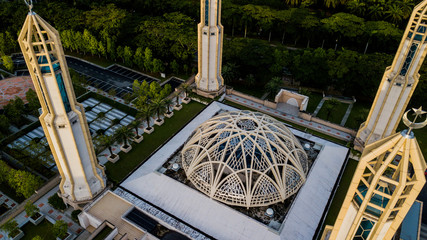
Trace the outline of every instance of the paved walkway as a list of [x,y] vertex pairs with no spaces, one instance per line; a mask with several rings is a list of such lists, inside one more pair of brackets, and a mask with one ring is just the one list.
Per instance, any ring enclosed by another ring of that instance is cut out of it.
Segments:
[[351,103],[347,109],[347,110],[340,124],[342,126],[344,126],[347,121],[353,107],[353,103]]
[[317,116],[318,113],[322,107],[325,101],[325,98],[321,98],[323,99],[320,101],[313,114],[313,117]]
[[2,216],[6,214],[10,211],[14,210],[18,204],[11,198],[7,196],[7,195],[0,191],[0,205],[4,205],[3,206],[8,208],[8,210],[1,215],[0,216]]
[[[59,185],[51,190],[46,194],[34,203],[39,207],[41,213],[45,215],[47,220],[53,224],[58,220],[64,220],[68,225],[68,231],[75,236],[86,230],[78,224],[74,222],[70,217],[63,213],[52,208],[48,203],[48,198],[54,194],[59,190]],[[26,224],[32,224],[29,220],[27,214],[26,216],[25,210],[15,217],[19,227],[21,227]],[[8,239],[7,234],[0,230],[0,240],[4,240]]]
[[282,119],[299,125],[305,127],[312,129],[325,134],[330,135],[336,138],[348,141],[352,139],[352,136],[349,134],[324,125],[302,119],[296,116],[291,115],[287,114],[275,109],[267,107],[249,100],[233,95],[226,95],[226,99],[254,109]]

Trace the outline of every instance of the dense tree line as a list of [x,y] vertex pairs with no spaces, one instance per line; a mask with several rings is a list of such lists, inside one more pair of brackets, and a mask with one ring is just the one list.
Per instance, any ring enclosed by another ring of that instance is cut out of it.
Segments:
[[15,190],[17,194],[26,198],[30,197],[34,192],[40,186],[41,182],[40,178],[24,170],[17,170],[12,168],[7,165],[4,161],[0,160],[0,184],[6,184]]
[[[98,42],[98,48],[91,47],[100,55],[109,47],[128,46],[135,52],[138,47],[152,49],[154,57],[160,59],[167,65],[171,63],[170,59],[175,59],[181,65],[194,58],[196,49],[196,26],[199,21],[199,1],[194,0],[176,1],[158,1],[142,0],[140,1],[115,1],[116,5],[105,1],[92,1],[90,5],[82,1],[39,1],[35,6],[35,10],[51,23],[61,32],[66,30],[79,32],[83,35],[86,29],[92,34]],[[303,46],[326,47],[333,47],[337,44],[347,48],[351,47],[358,51],[364,51],[367,41],[371,42],[371,50],[385,52],[394,51],[402,34],[395,21],[390,21],[391,17],[369,17],[362,15],[357,16],[340,10],[346,10],[338,7],[334,10],[317,8],[316,5],[298,4],[299,8],[289,8],[278,0],[260,1],[225,0],[222,7],[222,20],[226,33],[232,36],[237,35],[247,37],[255,37]],[[17,45],[9,39],[15,39],[20,28],[24,18],[26,7],[20,3],[8,3],[2,3],[4,11],[0,11],[0,18],[5,24],[0,27],[0,51],[7,53],[17,49]],[[409,0],[402,3],[395,3],[403,9],[402,23],[408,18],[414,3]],[[369,8],[373,6],[365,3]]]
[[362,97],[369,99],[375,96],[376,90],[386,67],[391,64],[393,55],[382,53],[363,54],[351,50],[343,49],[336,51],[332,49],[326,50],[321,48],[301,50],[290,50],[280,47],[273,47],[262,41],[242,38],[236,38],[231,41],[227,41],[224,50],[224,57],[223,76],[226,82],[232,85],[245,85],[251,88],[258,89],[275,77],[281,77],[285,68],[292,74],[291,78],[300,82],[302,86],[318,88],[318,89],[329,90],[333,89],[345,95]]
[[[279,76],[278,69],[288,68],[295,79],[303,85],[320,87],[329,86],[344,93],[372,97],[372,91],[356,91],[356,86],[371,86],[378,84],[385,67],[391,63],[391,56],[396,50],[412,8],[419,0],[389,0],[383,1],[361,0],[320,1],[310,0],[290,0],[285,3],[281,0],[222,0],[222,22],[225,28],[223,76],[234,84],[262,87],[272,78]],[[126,65],[150,72],[168,71],[173,72],[194,72],[197,47],[196,28],[199,18],[199,0],[121,0],[112,2],[103,0],[87,1],[77,0],[65,1],[38,1],[33,9],[59,30],[66,49],[121,61]],[[0,19],[5,23],[0,28],[0,49],[6,52],[15,50],[17,46],[1,39],[15,39],[25,16],[26,8],[23,4],[6,2],[0,13]],[[280,67],[277,63],[275,49],[282,51],[281,43],[298,46],[307,50],[290,51],[287,60]],[[276,46],[269,46],[269,40]]]

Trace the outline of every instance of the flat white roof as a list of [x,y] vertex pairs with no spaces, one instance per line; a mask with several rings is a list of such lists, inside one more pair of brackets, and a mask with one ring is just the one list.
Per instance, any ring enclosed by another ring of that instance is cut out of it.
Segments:
[[183,184],[157,171],[175,152],[187,139],[195,128],[222,109],[232,111],[237,109],[217,102],[213,102],[169,141],[119,186],[133,193],[159,207],[196,228],[218,239],[289,239],[300,240],[312,239],[319,224],[323,213],[337,178],[347,155],[348,148],[341,146],[294,129],[290,129],[295,135],[324,146],[323,147],[312,167],[307,180],[298,193],[283,223],[279,232],[223,204],[211,199],[202,193]]

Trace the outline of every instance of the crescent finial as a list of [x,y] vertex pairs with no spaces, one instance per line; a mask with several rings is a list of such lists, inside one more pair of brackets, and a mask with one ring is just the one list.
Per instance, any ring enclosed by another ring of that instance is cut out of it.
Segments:
[[[427,113],[427,111],[422,110],[422,107],[418,108],[419,109],[413,108],[411,109],[406,112],[405,113],[402,119],[405,125],[410,129],[419,129],[425,127],[427,124],[427,118],[422,122],[417,123],[416,121],[418,117],[422,116],[422,115]],[[414,113],[415,117],[413,121],[409,120],[407,115],[411,110],[415,112]]]
[[29,10],[31,13],[33,6],[32,0],[27,0],[29,1],[25,0],[24,0],[25,4],[29,7]]

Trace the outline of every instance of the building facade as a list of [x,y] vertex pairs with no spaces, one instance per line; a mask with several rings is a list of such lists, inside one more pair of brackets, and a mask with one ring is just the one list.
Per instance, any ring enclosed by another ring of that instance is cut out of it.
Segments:
[[355,141],[355,146],[357,150],[362,150],[364,146],[394,134],[411,97],[418,83],[420,74],[418,72],[425,58],[426,52],[426,44],[425,42],[427,34],[426,30],[427,26],[427,17],[426,12],[427,1],[423,1],[415,7],[408,24],[395,57],[391,66],[387,67],[378,90],[373,104],[367,119],[361,126],[357,134]]
[[221,75],[223,39],[223,27],[221,24],[221,0],[201,0],[201,21],[198,25],[198,73],[195,78],[197,89],[204,92],[213,93],[217,92],[223,89],[224,81]]
[[63,200],[75,208],[80,208],[79,204],[83,204],[91,200],[106,187],[106,179],[103,167],[98,164],[83,107],[76,100],[67,64],[58,32],[38,15],[30,9],[18,39],[24,57],[36,90],[43,111],[39,118],[61,177],[60,189]]

